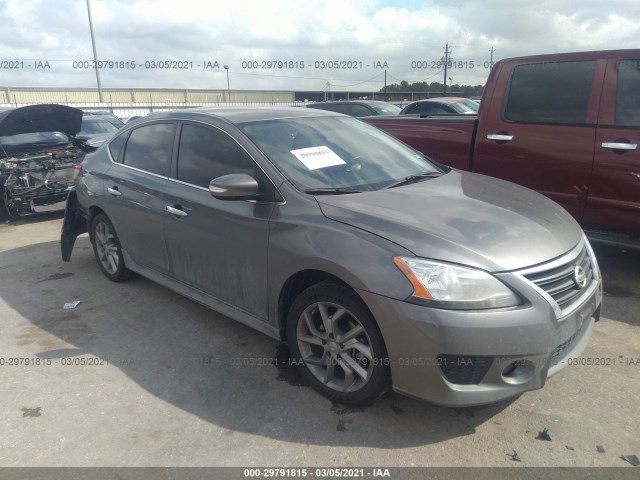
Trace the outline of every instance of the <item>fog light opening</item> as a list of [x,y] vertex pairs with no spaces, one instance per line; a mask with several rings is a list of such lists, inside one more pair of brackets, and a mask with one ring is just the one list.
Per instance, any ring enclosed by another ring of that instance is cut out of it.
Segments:
[[533,362],[526,360],[517,360],[507,365],[502,372],[502,377],[504,381],[510,384],[523,384],[530,380],[534,374],[535,370]]

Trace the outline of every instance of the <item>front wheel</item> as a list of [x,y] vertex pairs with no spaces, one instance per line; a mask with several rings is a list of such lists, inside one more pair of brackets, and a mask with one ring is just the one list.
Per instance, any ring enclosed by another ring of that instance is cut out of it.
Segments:
[[112,223],[106,215],[101,213],[95,216],[91,224],[91,237],[94,253],[99,266],[106,277],[110,280],[116,282],[124,281],[131,276],[131,272],[126,268],[123,257],[120,243]]
[[383,339],[375,320],[363,301],[350,288],[331,282],[324,282],[305,289],[295,300],[288,314],[287,337],[290,351],[302,375],[310,385],[329,399],[347,405],[360,406],[370,404],[388,389],[390,377],[389,363]]

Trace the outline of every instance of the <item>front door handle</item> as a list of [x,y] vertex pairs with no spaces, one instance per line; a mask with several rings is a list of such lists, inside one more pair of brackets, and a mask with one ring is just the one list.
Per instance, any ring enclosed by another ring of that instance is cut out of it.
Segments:
[[188,213],[181,209],[180,205],[171,206],[167,205],[166,210],[170,213],[177,216],[184,217],[188,215]]
[[486,138],[489,140],[500,141],[509,141],[513,140],[514,136],[513,135],[505,134],[488,134]]
[[117,186],[113,186],[115,187],[111,187],[107,188],[108,193],[115,197],[118,197],[122,195],[121,191],[120,193]]
[[628,143],[622,142],[603,142],[602,144],[601,142],[601,147],[609,149],[620,150],[636,150],[637,148],[637,144]]

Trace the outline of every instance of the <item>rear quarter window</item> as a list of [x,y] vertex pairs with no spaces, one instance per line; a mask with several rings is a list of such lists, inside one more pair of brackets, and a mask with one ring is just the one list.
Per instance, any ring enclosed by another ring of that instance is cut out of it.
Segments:
[[113,161],[117,162],[120,161],[118,157],[119,157],[123,147],[126,141],[128,131],[116,137],[116,138],[111,141],[108,148]]
[[585,124],[589,105],[589,100],[595,67],[595,61],[579,61],[575,62],[558,62],[527,64],[518,66],[513,70],[508,90],[504,115],[505,119],[509,121],[523,123],[568,124]]

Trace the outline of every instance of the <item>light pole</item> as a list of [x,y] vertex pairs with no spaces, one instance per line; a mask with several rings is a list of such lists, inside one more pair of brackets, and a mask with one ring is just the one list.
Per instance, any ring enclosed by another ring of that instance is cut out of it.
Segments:
[[103,100],[103,95],[100,78],[98,64],[98,60],[95,41],[93,29],[91,13],[90,4],[89,0],[86,0],[87,6],[88,17],[90,29],[91,38],[93,50],[94,61],[95,71],[99,96],[99,100],[102,104]]
[[224,65],[223,67],[226,71],[227,80],[228,92],[227,103],[230,103],[230,92],[229,73],[229,67],[228,65]]

